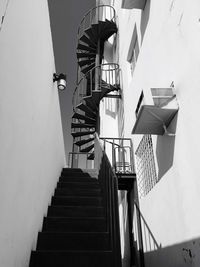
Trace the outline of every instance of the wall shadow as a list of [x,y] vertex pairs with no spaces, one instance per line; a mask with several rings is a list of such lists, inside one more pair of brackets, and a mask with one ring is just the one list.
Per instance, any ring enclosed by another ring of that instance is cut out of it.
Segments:
[[200,265],[200,238],[195,238],[195,239],[165,247],[158,249],[158,250],[146,252],[144,255],[145,259],[145,267],[159,266],[166,267],[199,267]]
[[[164,136],[159,136],[157,137],[156,150],[156,155],[158,167],[158,180],[160,180],[168,170],[172,167],[174,158],[174,152],[175,140],[175,136],[171,136],[163,135]],[[168,128],[169,132],[174,133],[176,133],[176,130],[178,113],[177,113],[170,124]]]
[[145,7],[141,15],[140,31],[141,33],[141,44],[142,44],[145,32],[148,24],[150,12],[151,0],[147,0],[146,3]]
[[113,118],[114,119],[116,118],[117,114],[117,104],[116,99],[108,98],[106,98],[105,101],[105,111],[106,115],[107,115]]

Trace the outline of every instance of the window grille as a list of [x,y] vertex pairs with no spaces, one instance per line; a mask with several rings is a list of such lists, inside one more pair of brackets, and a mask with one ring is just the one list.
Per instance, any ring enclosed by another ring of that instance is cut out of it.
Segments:
[[144,135],[135,153],[136,155],[137,178],[138,180],[138,189],[140,197],[145,197],[158,181],[158,179],[155,165],[155,161],[153,151],[153,145],[151,135]]

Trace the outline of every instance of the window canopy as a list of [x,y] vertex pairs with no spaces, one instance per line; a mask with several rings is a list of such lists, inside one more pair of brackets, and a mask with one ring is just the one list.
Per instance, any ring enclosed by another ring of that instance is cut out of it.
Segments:
[[138,114],[137,119],[132,131],[132,134],[147,134],[162,135],[165,133],[165,129],[167,128],[174,117],[178,110],[179,109],[163,109],[159,107],[151,105],[143,105],[140,109],[139,113]]

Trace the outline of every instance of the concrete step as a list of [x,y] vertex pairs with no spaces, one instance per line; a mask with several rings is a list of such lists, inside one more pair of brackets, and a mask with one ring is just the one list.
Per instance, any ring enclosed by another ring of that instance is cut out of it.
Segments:
[[109,234],[107,233],[69,233],[61,232],[63,233],[51,232],[40,232],[38,236],[37,249],[38,250],[92,250],[109,250],[110,248]]
[[58,182],[57,185],[57,189],[62,188],[67,188],[74,189],[72,188],[86,189],[90,190],[91,189],[100,189],[100,185],[99,184],[97,180],[96,182],[95,178],[93,183],[93,181],[91,182],[82,182],[82,179],[81,182],[77,182],[73,180],[67,181],[65,178],[64,182]]
[[101,191],[100,189],[92,188],[79,188],[77,185],[77,188],[68,186],[70,187],[62,188],[57,188],[55,191],[55,196],[101,196]]
[[84,197],[62,196],[58,196],[56,197],[52,197],[52,205],[56,205],[71,206],[102,206],[102,198],[100,197]]
[[30,267],[85,267],[114,267],[113,263],[112,262],[112,255],[111,251],[84,251],[86,250],[78,251],[72,251],[74,250],[66,251],[54,251],[42,250],[44,251],[40,251],[32,252],[31,256]]
[[45,217],[44,219],[42,231],[47,232],[98,232],[106,232],[107,229],[106,220],[105,218],[95,218],[87,217],[84,218],[80,217],[73,218],[67,217]]
[[85,175],[86,176],[81,175],[83,176],[71,176],[63,175],[59,178],[59,182],[82,182],[93,183],[97,183],[97,184],[99,183],[97,179],[95,178],[90,178],[92,177]]
[[103,207],[85,206],[49,206],[47,216],[54,217],[77,217],[81,218],[90,217],[94,218],[95,217],[104,217],[105,213],[105,211]]

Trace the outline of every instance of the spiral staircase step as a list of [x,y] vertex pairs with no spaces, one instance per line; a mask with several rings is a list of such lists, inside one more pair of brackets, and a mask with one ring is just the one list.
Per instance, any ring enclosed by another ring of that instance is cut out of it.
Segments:
[[88,66],[85,68],[81,70],[83,74],[85,74],[90,70],[95,67],[95,61],[94,63],[89,66]]
[[95,57],[94,59],[90,59],[82,60],[78,62],[79,66],[82,67],[86,65],[90,65],[95,63]]
[[79,137],[87,135],[90,135],[95,133],[95,129],[94,131],[88,131],[76,132],[72,133],[72,136],[75,137]]
[[89,160],[94,160],[94,156],[95,158],[94,153],[95,152],[93,152],[86,158]]
[[94,141],[94,137],[92,138],[84,139],[74,142],[74,144],[78,145],[76,146],[81,146],[93,141]]
[[97,44],[93,42],[90,38],[90,37],[85,36],[87,35],[82,35],[84,36],[81,36],[80,40],[84,43],[90,46],[91,47],[96,48]]
[[97,43],[98,39],[96,35],[94,35],[91,28],[89,28],[85,30],[85,32],[89,38],[90,38],[93,43]]
[[86,105],[92,110],[95,112],[98,112],[98,107],[94,101],[93,102],[92,96],[88,96],[83,98],[83,103],[85,103],[85,105]]
[[91,32],[96,40],[100,39],[99,38],[99,28],[98,24],[91,24]]
[[85,103],[81,103],[75,107],[85,112],[93,118],[96,118],[97,114],[97,113],[92,110],[86,105],[83,104]]
[[95,58],[96,57],[96,53],[81,52],[77,52],[77,57],[78,59],[85,58]]
[[72,117],[72,118],[77,119],[84,120],[85,122],[90,124],[90,123],[94,125],[95,125],[96,121],[95,119],[88,117],[82,114],[80,114],[76,112],[75,112]]
[[80,152],[86,152],[87,153],[91,151],[94,147],[94,142],[93,144],[85,148],[80,150]]
[[96,52],[96,49],[85,45],[79,43],[77,47],[78,50],[82,50],[92,52]]
[[91,124],[81,123],[71,123],[71,128],[95,128],[95,126]]

